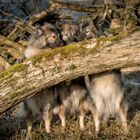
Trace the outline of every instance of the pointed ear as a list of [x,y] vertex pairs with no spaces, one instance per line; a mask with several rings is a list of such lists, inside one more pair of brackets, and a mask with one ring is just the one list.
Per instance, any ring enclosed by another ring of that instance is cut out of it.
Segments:
[[62,23],[57,23],[56,26],[59,30],[62,30]]
[[85,26],[83,22],[80,24],[79,30],[80,28],[80,32],[84,31],[83,30],[84,27],[85,29],[84,25]]
[[43,33],[45,32],[46,28],[45,26],[41,26],[40,29]]

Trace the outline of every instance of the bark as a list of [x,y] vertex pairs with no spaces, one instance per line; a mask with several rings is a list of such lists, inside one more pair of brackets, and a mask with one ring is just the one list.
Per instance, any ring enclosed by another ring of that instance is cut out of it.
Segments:
[[139,37],[140,35],[140,31],[138,31],[126,37],[126,35],[121,35],[114,37],[102,38],[87,40],[78,43],[74,43],[62,48],[57,48],[53,50],[49,50],[45,53],[30,59],[21,64],[17,64],[9,68],[5,71],[0,74],[0,113],[2,113],[11,107],[17,104],[28,97],[32,96],[43,89],[51,86],[57,84],[62,81],[67,80],[75,79],[75,78],[89,74],[93,74],[108,70],[115,69],[140,66],[140,41]]
[[[11,54],[16,58],[20,58],[22,55],[21,51],[22,53],[24,49],[24,45],[23,47],[22,45],[18,43],[13,41],[14,40],[9,39],[6,37],[2,35],[0,35],[0,45],[3,45],[12,46],[14,50],[11,50]],[[9,50],[10,52],[10,48],[9,46]]]
[[88,7],[76,4],[75,6],[75,4],[71,4],[66,2],[60,2],[56,0],[51,0],[51,5],[49,9],[49,10],[53,12],[54,11],[58,9],[62,9],[60,8],[66,9],[73,10],[81,12],[96,12],[97,10],[97,8],[95,7]]

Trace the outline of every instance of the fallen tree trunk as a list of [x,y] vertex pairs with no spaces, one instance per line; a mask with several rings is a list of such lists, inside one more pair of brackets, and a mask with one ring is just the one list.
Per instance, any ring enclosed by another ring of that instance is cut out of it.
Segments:
[[140,66],[140,42],[139,38],[140,34],[140,31],[138,31],[125,38],[125,35],[118,36],[114,37],[102,38],[96,39],[86,40],[82,42],[71,44],[65,47],[59,48],[52,50],[48,50],[48,52],[32,58],[21,64],[17,64],[11,67],[7,70],[1,73],[0,74],[0,113],[2,113],[8,109],[13,106],[30,96],[32,96],[43,89],[49,87],[58,83],[65,80],[75,79],[75,78],[89,74],[97,73],[108,70],[114,69]]

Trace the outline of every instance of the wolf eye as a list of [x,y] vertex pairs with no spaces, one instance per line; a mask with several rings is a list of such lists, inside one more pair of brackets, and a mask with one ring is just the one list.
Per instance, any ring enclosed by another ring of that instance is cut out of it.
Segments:
[[52,38],[56,38],[56,36],[54,35],[52,35]]

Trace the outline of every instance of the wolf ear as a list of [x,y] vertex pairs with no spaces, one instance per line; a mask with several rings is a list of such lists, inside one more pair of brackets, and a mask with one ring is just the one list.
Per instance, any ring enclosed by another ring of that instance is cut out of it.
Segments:
[[42,32],[43,34],[45,32],[46,28],[47,27],[44,26],[40,27],[40,29]]
[[56,25],[57,29],[62,30],[62,23],[56,23]]

